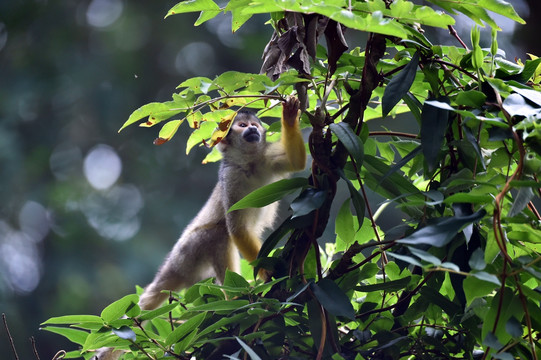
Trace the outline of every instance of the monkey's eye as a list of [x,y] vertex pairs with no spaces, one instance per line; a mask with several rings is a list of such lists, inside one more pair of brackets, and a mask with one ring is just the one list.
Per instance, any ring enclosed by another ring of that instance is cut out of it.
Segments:
[[241,127],[246,127],[249,126],[245,123],[239,123],[238,126]]

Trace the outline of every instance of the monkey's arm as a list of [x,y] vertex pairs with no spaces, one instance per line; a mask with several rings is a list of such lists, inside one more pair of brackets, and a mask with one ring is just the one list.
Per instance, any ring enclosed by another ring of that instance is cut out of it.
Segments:
[[299,119],[301,114],[299,100],[291,95],[283,105],[281,124],[282,133],[281,141],[270,145],[269,150],[273,168],[279,171],[299,171],[305,169],[306,159],[306,153],[301,131],[300,132]]

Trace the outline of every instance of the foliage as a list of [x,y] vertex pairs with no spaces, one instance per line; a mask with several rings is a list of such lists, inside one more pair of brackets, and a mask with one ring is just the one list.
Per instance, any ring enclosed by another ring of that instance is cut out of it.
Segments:
[[[122,128],[143,120],[141,127],[165,122],[155,143],[169,142],[185,121],[191,130],[186,152],[199,143],[211,147],[222,139],[239,108],[251,108],[261,117],[279,117],[279,100],[296,93],[304,106],[303,125],[312,129],[307,145],[313,160],[309,179],[296,178],[269,185],[244,199],[235,208],[262,206],[295,191],[300,193],[291,205],[292,214],[267,238],[255,265],[273,271],[274,281],[249,283],[244,277],[229,271],[221,287],[208,280],[170,297],[169,303],[154,311],[140,311],[136,295],[129,295],[106,307],[100,316],[67,316],[46,320],[43,328],[63,335],[81,346],[81,350],[69,353],[69,357],[90,357],[92,350],[106,345],[130,351],[123,358],[198,358],[265,359],[282,358],[383,359],[522,358],[537,359],[541,352],[538,339],[541,328],[539,246],[541,242],[541,218],[533,203],[541,188],[537,175],[541,167],[541,60],[533,56],[523,63],[507,61],[498,47],[494,30],[490,49],[481,48],[479,28],[471,29],[471,51],[454,31],[452,15],[458,13],[498,30],[490,11],[521,22],[510,3],[500,0],[429,1],[445,10],[439,11],[404,0],[338,1],[230,1],[223,9],[210,0],[197,0],[178,3],[167,15],[200,11],[196,26],[225,11],[231,12],[233,32],[254,14],[269,13],[275,31],[264,52],[262,71],[267,75],[226,72],[214,79],[199,77],[184,81],[170,102],[148,104],[133,112]],[[376,225],[378,211],[365,199],[367,187],[394,204],[403,212],[403,225],[383,231]],[[419,125],[419,134],[390,131],[369,132],[367,122],[373,118],[410,112]],[[336,238],[322,249],[317,242],[330,221],[330,212],[338,187],[344,187],[350,196],[334,218]],[[447,27],[462,47],[433,45],[421,27]],[[366,46],[350,49],[344,37],[345,30],[369,32]],[[205,161],[218,160],[214,150]],[[268,129],[274,133],[279,129],[272,123]],[[324,34],[326,47],[317,43]],[[276,247],[285,238],[284,247]]]

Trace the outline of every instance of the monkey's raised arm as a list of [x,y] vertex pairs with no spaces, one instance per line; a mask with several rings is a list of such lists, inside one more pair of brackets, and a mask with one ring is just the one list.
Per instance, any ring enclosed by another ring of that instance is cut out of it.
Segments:
[[306,153],[301,131],[300,132],[299,119],[301,114],[299,101],[296,97],[290,96],[283,104],[281,124],[282,133],[280,142],[271,144],[268,149],[272,167],[274,170],[284,172],[299,171],[305,169],[306,159]]

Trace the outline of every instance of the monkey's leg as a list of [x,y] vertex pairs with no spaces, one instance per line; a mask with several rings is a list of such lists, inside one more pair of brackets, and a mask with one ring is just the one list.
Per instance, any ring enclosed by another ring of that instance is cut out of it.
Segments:
[[[251,262],[255,260],[261,248],[261,242],[258,236],[244,230],[238,230],[230,236],[242,255],[247,261]],[[258,277],[265,281],[269,280],[270,277],[269,272],[262,268],[260,268],[258,272]]]
[[156,308],[167,299],[169,295],[163,291],[168,290],[174,291],[182,286],[183,282],[186,282],[180,274],[173,268],[173,264],[170,263],[170,257],[156,275],[154,279],[145,289],[139,300],[140,307],[144,310],[151,310]]
[[240,261],[237,249],[234,245],[233,241],[228,236],[227,241],[227,247],[225,252],[219,252],[215,253],[214,268],[216,275],[218,281],[223,285],[226,270],[228,269],[235,272],[240,273]]
[[236,230],[231,236],[235,244],[244,258],[250,262],[255,260],[258,254],[261,247],[261,243],[258,237],[251,233],[247,231],[243,230]]
[[199,281],[211,276],[217,276],[221,282],[225,273],[227,248],[228,244],[227,231],[224,224],[214,224],[210,226],[203,226],[192,230],[182,235],[151,283],[146,287],[140,299],[139,304],[142,309],[149,310],[157,308],[169,295],[163,290],[177,291],[191,286]]

